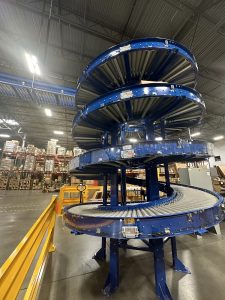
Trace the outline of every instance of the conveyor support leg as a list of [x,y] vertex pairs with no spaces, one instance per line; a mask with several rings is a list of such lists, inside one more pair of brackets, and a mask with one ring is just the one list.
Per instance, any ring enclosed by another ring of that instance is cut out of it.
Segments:
[[95,254],[93,257],[93,259],[104,261],[106,258],[106,238],[104,237],[102,237],[102,245],[100,249]]
[[179,259],[177,255],[176,239],[175,237],[171,237],[172,256],[173,260],[173,269],[178,272],[182,272],[184,273],[191,274],[191,273],[187,267],[185,267],[185,266]]
[[110,255],[109,272],[103,291],[104,295],[110,296],[111,294],[115,292],[119,285],[119,249],[118,240],[116,239],[112,239],[111,237],[110,242]]
[[166,283],[166,277],[165,268],[163,243],[163,239],[159,238],[160,239],[154,239],[151,241],[152,247],[153,245],[154,259],[155,281],[156,287],[156,293],[158,296],[160,300],[172,300],[172,297]]

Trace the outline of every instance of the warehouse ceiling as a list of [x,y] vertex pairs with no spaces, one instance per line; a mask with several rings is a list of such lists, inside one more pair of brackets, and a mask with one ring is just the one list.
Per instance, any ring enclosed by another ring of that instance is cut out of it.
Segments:
[[[173,39],[186,45],[195,54],[199,67],[199,73],[197,89],[201,92],[205,101],[208,114],[205,119],[201,130],[203,138],[211,141],[214,135],[223,134],[225,129],[225,1],[219,0],[90,0],[46,0],[42,1],[28,0],[0,0],[0,72],[42,82],[75,88],[77,80],[83,69],[92,59],[111,46],[125,40],[143,37],[160,37]],[[53,114],[50,118],[44,114],[45,102],[34,102],[30,92],[30,101],[16,94],[12,97],[0,95],[0,118],[16,120],[19,124],[19,128],[14,128],[10,135],[15,138],[19,132],[27,133],[27,141],[38,146],[45,146],[48,139],[56,137],[53,133],[54,130],[62,130],[65,135],[58,137],[60,145],[72,148],[74,144],[71,135],[71,124],[75,112],[73,108],[58,106],[56,102],[53,106],[50,102],[47,107],[51,108]],[[25,52],[31,53],[37,57],[42,75],[33,77],[28,69],[25,58]],[[10,131],[7,127],[1,125],[0,133]]]

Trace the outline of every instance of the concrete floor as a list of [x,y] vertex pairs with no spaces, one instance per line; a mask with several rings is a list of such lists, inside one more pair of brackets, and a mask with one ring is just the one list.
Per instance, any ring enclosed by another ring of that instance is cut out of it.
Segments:
[[[84,235],[75,237],[64,226],[60,217],[56,225],[55,238],[56,252],[49,255],[48,263],[39,296],[39,300],[100,300],[107,299],[101,293],[101,289],[105,280],[107,272],[107,263],[99,263],[92,259],[92,255],[99,249],[100,239]],[[167,283],[174,300],[218,300],[225,299],[225,223],[221,224],[222,236],[218,236],[211,233],[206,234],[202,239],[197,239],[191,236],[186,236],[177,238],[178,253],[181,260],[192,271],[191,275],[174,272],[171,268],[171,256],[169,244],[165,247],[165,258],[167,270]],[[0,255],[1,263],[11,252],[26,232],[50,201],[51,195],[33,191],[6,192],[0,191],[0,238],[1,242]],[[154,289],[153,259],[151,254],[137,251],[121,250],[120,255],[120,286],[118,290],[110,299],[114,300],[156,300]],[[26,281],[18,298],[21,299],[26,289]]]

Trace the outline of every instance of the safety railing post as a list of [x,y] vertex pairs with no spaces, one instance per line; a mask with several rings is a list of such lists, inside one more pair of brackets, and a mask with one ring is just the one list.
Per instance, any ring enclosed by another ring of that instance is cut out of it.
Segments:
[[0,300],[11,300],[16,298],[25,279],[32,265],[33,261],[37,258],[37,261],[29,284],[24,299],[27,300],[36,299],[37,295],[43,275],[43,271],[47,261],[48,253],[55,251],[55,247],[53,243],[53,239],[55,224],[55,218],[56,200],[57,196],[53,196],[51,202],[35,223],[33,225],[0,269]]

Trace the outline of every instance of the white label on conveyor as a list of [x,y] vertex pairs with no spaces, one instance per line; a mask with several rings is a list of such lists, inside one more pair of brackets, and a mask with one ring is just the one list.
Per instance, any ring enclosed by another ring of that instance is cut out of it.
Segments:
[[117,50],[115,50],[110,53],[110,54],[112,57],[118,55],[119,53],[119,51]]
[[121,158],[122,158],[126,159],[135,157],[135,153],[133,149],[127,149],[129,150],[125,150],[121,151]]
[[126,90],[128,91],[121,92],[120,95],[120,99],[125,99],[133,97],[133,92],[130,90]]
[[129,44],[121,47],[120,48],[120,52],[122,52],[127,51],[131,49],[131,45]]
[[133,238],[138,237],[139,233],[139,231],[137,226],[124,226],[123,225],[122,230],[123,237],[128,238]]
[[124,150],[127,150],[132,149],[132,145],[125,145],[121,148]]

